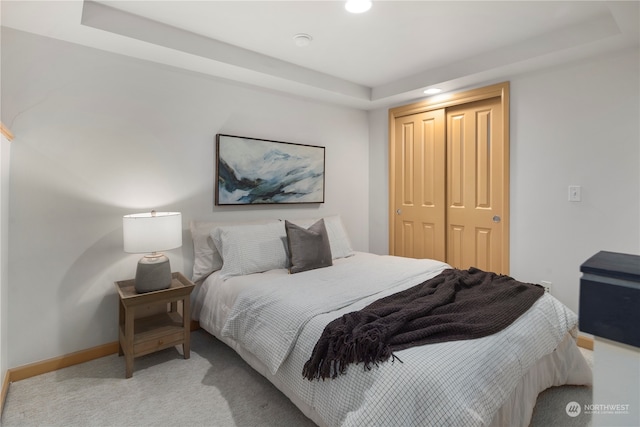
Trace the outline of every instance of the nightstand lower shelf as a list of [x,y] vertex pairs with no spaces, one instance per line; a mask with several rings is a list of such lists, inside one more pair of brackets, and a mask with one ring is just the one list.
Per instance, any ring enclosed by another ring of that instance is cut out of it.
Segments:
[[[183,318],[177,313],[162,313],[153,316],[137,319],[134,326],[133,353],[133,357],[141,356],[167,348],[182,344],[184,339]],[[120,328],[120,338],[121,342],[125,341],[125,333],[123,328]]]

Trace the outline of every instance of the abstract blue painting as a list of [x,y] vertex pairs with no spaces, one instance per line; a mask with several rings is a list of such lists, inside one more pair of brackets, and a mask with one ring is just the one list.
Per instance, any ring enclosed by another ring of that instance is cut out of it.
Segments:
[[219,134],[216,137],[216,155],[217,175],[215,197],[215,205],[281,204],[304,203],[324,203],[325,148],[323,147]]

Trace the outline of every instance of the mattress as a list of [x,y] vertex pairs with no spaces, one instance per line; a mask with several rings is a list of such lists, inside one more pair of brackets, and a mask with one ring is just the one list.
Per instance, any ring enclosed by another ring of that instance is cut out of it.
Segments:
[[321,426],[500,425],[528,425],[538,393],[551,386],[566,384],[591,385],[591,371],[574,342],[577,316],[549,294],[544,294],[529,310],[503,331],[485,338],[448,342],[410,348],[394,353],[400,361],[382,363],[368,372],[358,365],[350,366],[345,375],[327,381],[308,381],[302,377],[302,369],[325,325],[343,314],[360,309],[379,298],[405,289],[437,275],[449,266],[441,262],[357,253],[353,256],[335,260],[333,267],[291,275],[284,269],[223,279],[217,272],[212,274],[195,290],[192,314],[204,329],[230,346],[255,369],[267,378],[313,421]]

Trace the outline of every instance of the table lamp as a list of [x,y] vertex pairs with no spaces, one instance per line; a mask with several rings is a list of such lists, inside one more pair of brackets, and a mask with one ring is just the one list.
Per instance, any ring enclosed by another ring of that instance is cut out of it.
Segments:
[[177,248],[182,245],[182,221],[180,212],[158,212],[152,211],[148,213],[132,214],[123,216],[123,231],[124,251],[128,253],[147,253],[138,262],[135,279],[135,288],[138,293],[144,293],[169,288],[172,281],[172,277],[169,259],[159,251]]

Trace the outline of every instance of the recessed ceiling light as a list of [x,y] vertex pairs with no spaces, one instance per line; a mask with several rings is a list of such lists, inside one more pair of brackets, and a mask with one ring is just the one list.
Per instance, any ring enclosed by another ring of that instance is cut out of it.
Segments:
[[438,88],[431,88],[424,90],[424,93],[428,95],[432,95],[437,94],[441,92],[442,92],[442,90]]
[[348,0],[345,5],[346,10],[352,13],[362,13],[367,11],[371,8],[372,4],[371,0]]
[[294,43],[299,47],[303,47],[307,46],[311,43],[312,39],[312,37],[308,34],[304,33],[300,33],[295,35],[294,34],[293,40],[294,38]]

